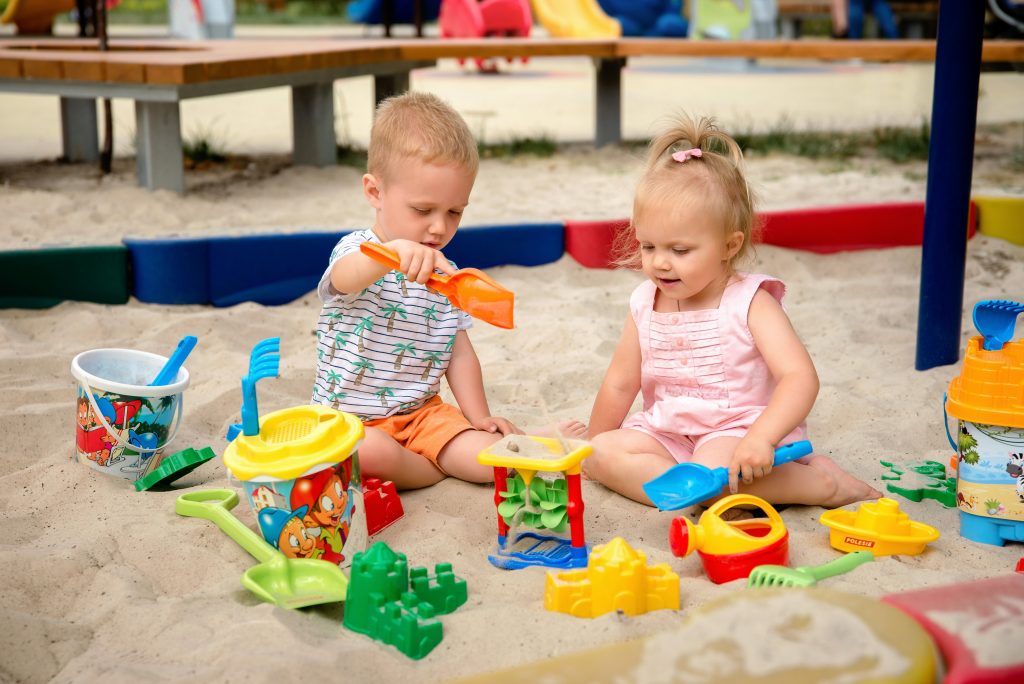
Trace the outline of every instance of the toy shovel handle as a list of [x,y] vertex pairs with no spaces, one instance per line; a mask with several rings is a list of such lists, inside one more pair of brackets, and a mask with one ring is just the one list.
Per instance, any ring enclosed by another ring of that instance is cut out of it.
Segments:
[[277,552],[259,536],[229,512],[239,501],[238,496],[233,491],[225,489],[209,489],[182,494],[175,502],[175,512],[181,516],[200,518],[212,521],[225,533],[261,563],[273,559]]
[[[365,255],[377,262],[394,270],[400,269],[401,264],[397,254],[392,250],[380,244],[367,241],[360,244],[360,251]],[[425,285],[438,290],[445,294],[441,289],[447,285],[449,280],[449,276],[439,275],[435,273],[430,275]]]
[[814,449],[808,440],[800,440],[776,448],[775,453],[775,459],[773,463],[773,467],[787,463],[812,454]]
[[804,571],[813,576],[816,581],[848,572],[863,564],[874,560],[874,555],[868,551],[855,551],[844,556],[819,566],[807,567],[799,568]]

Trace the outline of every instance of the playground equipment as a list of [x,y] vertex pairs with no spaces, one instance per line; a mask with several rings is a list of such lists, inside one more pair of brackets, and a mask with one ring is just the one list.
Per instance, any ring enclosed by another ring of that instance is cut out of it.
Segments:
[[435,575],[428,575],[425,567],[409,568],[404,554],[394,552],[383,542],[377,542],[368,551],[357,553],[353,562],[343,623],[346,628],[394,646],[410,658],[422,659],[443,639],[443,629],[436,616],[450,613],[466,602],[468,595],[467,583],[453,574],[450,563],[435,564]]
[[647,565],[645,553],[635,551],[622,537],[615,537],[609,543],[594,547],[586,568],[561,572],[548,572],[545,583],[544,606],[549,611],[566,613],[576,617],[594,618],[612,611],[621,611],[627,615],[634,616],[661,609],[679,610],[679,577],[667,564]]
[[[442,38],[529,37],[532,26],[532,15],[530,11],[528,0],[461,0],[442,0],[438,22]],[[477,57],[474,62],[481,71],[495,71],[496,67],[492,61]],[[528,60],[524,56],[519,59],[524,63]],[[458,59],[460,64],[464,64],[464,59]],[[510,56],[508,62],[514,61]]]
[[830,529],[830,543],[833,548],[842,551],[868,550],[875,556],[890,555],[917,555],[924,551],[927,544],[938,539],[940,535],[938,530],[926,524],[910,520],[908,515],[899,509],[899,504],[895,500],[883,497],[874,502],[866,502],[860,505],[856,512],[839,509],[823,512],[819,521]]
[[620,24],[622,36],[665,37],[685,38],[688,32],[688,22],[682,15],[681,0],[599,0],[602,10]]
[[536,18],[553,38],[617,38],[623,34],[618,22],[604,13],[596,0],[531,0]]
[[19,35],[51,35],[53,24],[56,15],[72,11],[76,4],[75,0],[11,0],[0,18],[0,24],[15,24]]
[[[480,453],[477,461],[494,468],[495,492],[494,499],[498,515],[497,550],[487,558],[494,566],[504,569],[519,569],[533,564],[556,568],[578,568],[587,565],[588,551],[584,536],[582,496],[580,478],[582,460],[592,454],[592,447],[583,441],[510,435]],[[562,532],[568,525],[571,539],[529,531],[515,533],[515,528],[521,524],[539,531]],[[538,473],[561,473],[562,479],[541,477]]]
[[390,28],[392,24],[417,24],[417,35],[422,35],[422,23],[436,20],[439,15],[441,0],[355,0],[347,4],[347,13],[349,22],[384,26],[386,35],[390,36]]
[[975,326],[981,334],[968,341],[961,374],[952,380],[948,388],[945,410],[957,420],[956,440],[946,431],[950,444],[958,453],[957,476],[957,500],[960,510],[960,534],[970,540],[1001,546],[1007,541],[1024,541],[1024,338],[1012,341],[1017,316],[1024,311],[1024,305],[1009,301],[982,301],[975,305],[973,316]]
[[[697,550],[709,579],[719,584],[748,576],[755,567],[766,564],[783,565],[788,564],[788,532],[780,515],[768,502],[750,494],[736,494],[722,498],[706,510],[695,526],[685,515],[672,520],[669,531],[669,542],[673,555],[684,557]],[[762,510],[767,517],[744,520],[726,521],[720,515],[737,506],[752,506]]]

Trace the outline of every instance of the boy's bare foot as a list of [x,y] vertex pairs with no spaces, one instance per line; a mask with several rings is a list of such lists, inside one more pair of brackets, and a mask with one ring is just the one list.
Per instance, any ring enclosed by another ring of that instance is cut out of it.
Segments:
[[881,497],[883,494],[867,483],[860,480],[844,470],[828,456],[814,456],[808,461],[809,465],[818,469],[832,478],[836,486],[836,490],[832,497],[820,504],[826,508],[836,508],[852,503]]

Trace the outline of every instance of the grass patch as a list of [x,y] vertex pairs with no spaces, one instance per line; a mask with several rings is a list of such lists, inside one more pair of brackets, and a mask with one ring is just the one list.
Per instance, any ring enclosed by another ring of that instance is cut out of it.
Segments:
[[339,165],[351,167],[361,171],[365,171],[367,167],[367,151],[356,148],[348,144],[338,144],[336,147],[336,160]]
[[229,155],[213,133],[207,129],[202,129],[188,136],[182,143],[185,167],[189,169],[198,169],[207,168],[214,164],[228,162]]
[[489,144],[478,143],[478,151],[481,158],[504,158],[520,156],[549,157],[554,155],[558,149],[557,143],[550,138],[542,136],[535,138],[516,138],[506,142]]
[[863,132],[845,132],[797,131],[789,121],[783,120],[774,128],[764,133],[740,133],[734,137],[745,153],[754,152],[764,154],[778,153],[814,159],[827,159],[844,160],[866,156],[868,151],[886,159],[897,163],[928,160],[930,129],[926,122],[915,128],[885,127]]

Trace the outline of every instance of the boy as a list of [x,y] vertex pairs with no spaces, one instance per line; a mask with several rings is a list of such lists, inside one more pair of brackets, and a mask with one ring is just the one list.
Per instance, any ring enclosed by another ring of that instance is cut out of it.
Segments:
[[[440,252],[455,234],[470,197],[479,163],[475,141],[459,113],[432,94],[411,92],[381,102],[372,128],[368,156],[368,171],[362,178],[364,194],[377,215],[372,229],[351,233],[339,242],[317,290],[323,304],[318,324],[319,336],[317,374],[312,400],[355,414],[365,423],[366,437],[358,453],[363,472],[393,481],[400,490],[429,486],[449,475],[472,482],[492,482],[493,470],[476,462],[476,454],[504,435],[521,431],[505,418],[490,415],[479,361],[466,331],[473,324],[469,316],[423,284],[436,269],[451,275],[456,269]],[[381,243],[397,253],[402,265],[395,272],[360,253],[359,244],[365,241]],[[445,376],[459,407],[443,403],[438,395],[441,377]]]

